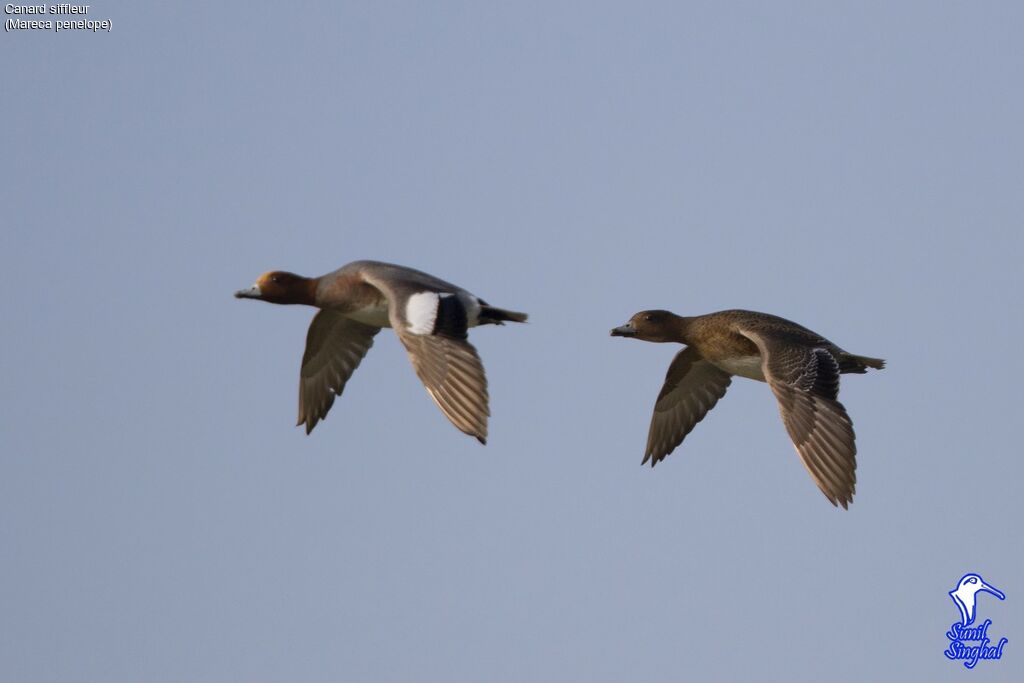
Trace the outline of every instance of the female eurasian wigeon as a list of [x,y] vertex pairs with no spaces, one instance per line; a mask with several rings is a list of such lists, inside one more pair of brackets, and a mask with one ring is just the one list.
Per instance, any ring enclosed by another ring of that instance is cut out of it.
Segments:
[[465,290],[416,269],[366,260],[353,262],[327,275],[312,279],[281,271],[263,273],[252,287],[236,292],[234,296],[282,304],[304,304],[319,308],[309,327],[300,375],[298,425],[305,424],[307,435],[324,417],[373,342],[373,338],[383,326],[393,328],[409,354],[414,369],[438,407],[458,429],[486,444],[488,409],[487,382],[482,364],[474,347],[467,340],[467,329],[479,325],[527,321],[527,314],[495,308]]
[[693,317],[682,317],[661,309],[637,313],[625,324],[610,331],[612,336],[632,337],[651,342],[678,342],[688,346],[673,359],[655,406],[643,462],[651,461],[652,466],[670,454],[725,393],[733,375],[767,382],[777,398],[784,423],[803,463],[822,492],[835,505],[849,506],[855,491],[855,436],[850,418],[838,398],[840,373],[865,373],[868,368],[883,369],[885,360],[850,354],[823,337],[791,321],[769,314],[740,310],[730,310]]

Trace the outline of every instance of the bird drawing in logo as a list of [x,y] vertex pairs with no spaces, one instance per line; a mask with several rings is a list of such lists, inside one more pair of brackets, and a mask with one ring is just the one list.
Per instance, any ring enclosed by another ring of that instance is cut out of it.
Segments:
[[974,622],[975,618],[976,597],[978,593],[984,591],[992,594],[1001,600],[1005,600],[1005,594],[992,586],[985,583],[981,576],[977,574],[970,573],[964,575],[959,581],[955,589],[948,593],[961,612],[962,626],[967,626]]

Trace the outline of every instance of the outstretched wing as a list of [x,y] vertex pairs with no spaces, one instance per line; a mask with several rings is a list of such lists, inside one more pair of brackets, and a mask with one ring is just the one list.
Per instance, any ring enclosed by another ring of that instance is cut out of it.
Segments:
[[398,336],[406,348],[415,370],[430,396],[448,419],[460,430],[486,444],[487,424],[489,414],[487,384],[483,367],[475,348],[466,341],[443,336],[414,334],[407,331],[399,331]]
[[374,336],[379,332],[380,328],[359,323],[331,310],[321,310],[316,315],[310,325],[300,373],[298,425],[306,424],[306,434],[310,433],[319,421],[325,418],[337,395],[341,395],[348,380],[372,345]]
[[763,372],[777,399],[784,424],[803,463],[819,488],[832,503],[846,508],[852,501],[855,490],[856,449],[854,432],[851,420],[842,404],[837,400],[840,376],[840,369],[837,361],[827,349],[819,347],[799,346],[775,340],[759,332],[740,330],[743,334],[753,341],[761,351]]
[[643,463],[651,462],[652,467],[662,460],[680,444],[686,436],[726,392],[731,382],[731,376],[702,358],[691,346],[677,354],[670,365],[663,386],[656,402],[649,430],[648,440]]
[[459,430],[486,444],[489,402],[485,372],[476,350],[467,340],[467,329],[471,312],[468,306],[477,305],[475,299],[459,288],[452,287],[450,291],[440,291],[432,285],[414,282],[394,282],[385,278],[378,278],[364,269],[364,279],[384,293],[388,300],[389,318],[391,324],[407,351],[415,371],[431,397],[442,412]]

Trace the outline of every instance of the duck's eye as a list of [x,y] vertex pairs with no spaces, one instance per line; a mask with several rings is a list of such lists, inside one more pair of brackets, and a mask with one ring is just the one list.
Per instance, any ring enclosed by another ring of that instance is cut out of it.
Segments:
[[271,282],[275,283],[279,283],[279,277],[275,275],[271,277]]
[[649,314],[648,314],[644,316],[644,320],[647,322],[652,322],[653,320],[653,315]]

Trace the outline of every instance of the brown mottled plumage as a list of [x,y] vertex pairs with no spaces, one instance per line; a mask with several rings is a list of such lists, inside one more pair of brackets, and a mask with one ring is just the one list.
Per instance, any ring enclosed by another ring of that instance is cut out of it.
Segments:
[[767,382],[777,398],[784,424],[802,461],[818,487],[834,505],[849,506],[855,491],[856,448],[852,422],[838,399],[840,373],[864,373],[868,368],[883,369],[884,360],[851,354],[803,326],[775,315],[741,310],[730,310],[694,317],[681,317],[667,311],[653,310],[636,313],[627,324],[611,330],[613,336],[633,337],[651,342],[675,342],[687,345],[672,361],[656,402],[643,462],[654,465],[670,454],[725,393],[734,375]]

